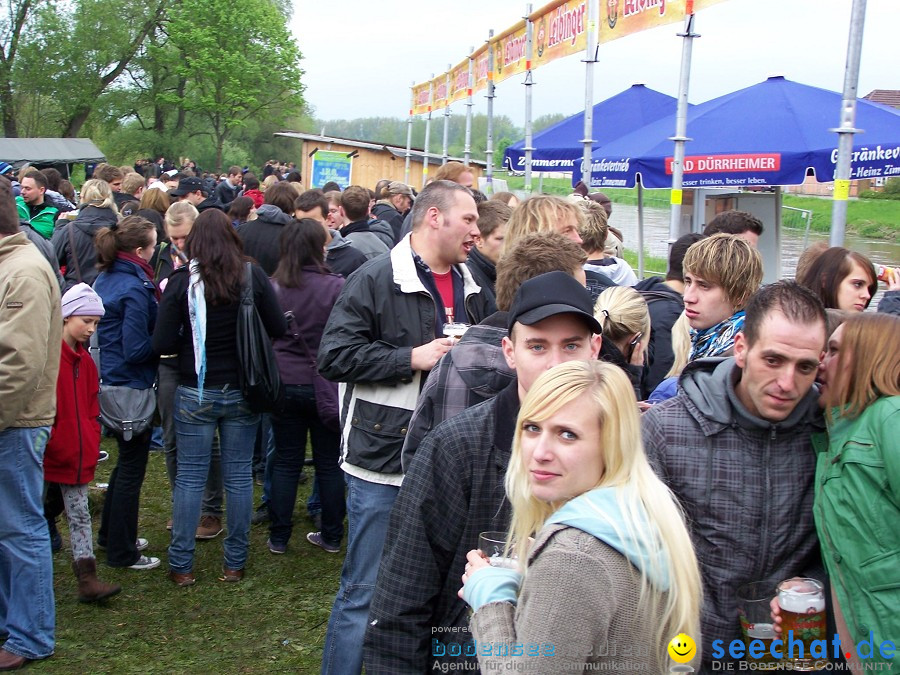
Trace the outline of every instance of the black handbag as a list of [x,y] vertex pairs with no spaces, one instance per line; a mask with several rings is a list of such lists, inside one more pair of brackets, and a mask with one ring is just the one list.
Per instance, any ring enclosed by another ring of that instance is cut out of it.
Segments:
[[242,393],[251,411],[258,413],[275,412],[283,406],[284,392],[272,343],[255,306],[253,295],[251,263],[246,261],[237,325],[237,352],[240,365],[239,374],[239,381]]

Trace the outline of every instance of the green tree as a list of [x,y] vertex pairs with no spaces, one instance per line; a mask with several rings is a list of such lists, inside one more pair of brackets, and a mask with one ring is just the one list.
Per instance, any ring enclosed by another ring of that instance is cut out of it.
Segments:
[[287,28],[284,15],[271,0],[182,0],[170,9],[167,30],[171,44],[180,50],[181,59],[175,71],[187,82],[184,95],[168,96],[169,100],[183,107],[188,113],[204,120],[216,148],[215,167],[221,171],[224,146],[236,130],[246,125],[249,119],[258,116],[279,120],[302,109],[301,54]]

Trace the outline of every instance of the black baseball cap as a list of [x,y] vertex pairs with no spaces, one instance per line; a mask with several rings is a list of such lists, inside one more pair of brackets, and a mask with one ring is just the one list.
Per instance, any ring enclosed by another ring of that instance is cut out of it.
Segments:
[[200,178],[194,177],[187,177],[179,180],[177,188],[169,191],[169,195],[177,197],[182,196],[191,192],[201,191],[205,196],[208,192],[205,184]]
[[561,271],[552,271],[525,281],[520,287],[516,294],[509,312],[508,328],[510,332],[516,322],[526,325],[533,325],[549,317],[560,314],[569,313],[581,316],[595,334],[602,334],[602,327],[593,314],[593,304],[590,292],[571,275]]

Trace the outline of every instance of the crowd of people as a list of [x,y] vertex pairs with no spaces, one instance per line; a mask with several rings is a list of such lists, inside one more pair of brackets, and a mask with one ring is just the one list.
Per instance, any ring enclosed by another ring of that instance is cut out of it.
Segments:
[[[739,641],[738,587],[808,577],[826,582],[830,617],[843,645],[900,639],[900,539],[896,529],[900,508],[900,273],[841,247],[813,246],[799,260],[796,278],[763,285],[762,223],[750,214],[729,210],[671,244],[666,276],[640,279],[622,256],[624,237],[612,224],[612,200],[579,185],[571,197],[479,193],[472,169],[456,161],[442,165],[421,192],[398,181],[305,190],[296,167],[271,160],[258,176],[236,165],[216,179],[186,159],[178,170],[162,157],[127,167],[98,165],[78,193],[52,169],[0,167],[0,360],[0,637],[0,670],[11,670],[54,653],[54,606],[51,553],[58,515],[65,510],[79,601],[104,602],[122,589],[99,579],[86,492],[100,458],[101,420],[118,445],[96,539],[108,566],[147,571],[163,564],[140,535],[139,504],[151,444],[163,447],[172,500],[166,573],[175,588],[206,582],[194,569],[195,540],[224,537],[221,582],[240,583],[251,570],[250,527],[268,522],[268,554],[290,554],[297,497],[309,444],[315,477],[305,509],[317,525],[300,544],[345,557],[323,647],[321,673],[418,673],[464,667],[553,673],[594,669],[666,672],[668,642],[677,635],[693,636],[698,671],[714,672],[713,643]],[[243,389],[239,343],[242,301],[252,305],[271,344],[284,395],[262,412]],[[478,542],[482,532],[505,532],[501,555],[492,559]],[[868,308],[881,280],[887,289],[877,311]],[[263,483],[263,502],[253,508],[253,480]]]

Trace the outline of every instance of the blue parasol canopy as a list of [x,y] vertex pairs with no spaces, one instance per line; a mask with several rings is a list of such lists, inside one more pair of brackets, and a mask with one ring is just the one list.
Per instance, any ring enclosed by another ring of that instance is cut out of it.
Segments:
[[[593,130],[594,148],[606,141],[620,137],[655,120],[675,112],[678,100],[640,84],[635,84],[628,89],[593,106]],[[584,147],[580,140],[584,138],[584,112],[580,112],[533,135],[532,144],[535,149],[532,154],[532,168],[536,171],[572,171],[576,164],[580,166]],[[512,171],[520,172],[525,170],[525,142],[522,140],[506,148],[504,163]]]
[[[684,188],[769,186],[802,184],[809,171],[821,182],[833,181],[836,164],[838,136],[833,129],[839,125],[842,94],[793,82],[780,76],[695,106],[688,113],[686,154],[683,183]],[[591,187],[634,187],[637,173],[646,188],[666,188],[672,185],[671,165],[674,143],[670,139],[675,128],[675,118],[673,114],[602,145],[593,152]],[[861,132],[855,135],[851,179],[900,176],[900,110],[858,98],[855,124]],[[573,172],[573,185],[581,178],[579,166]]]

